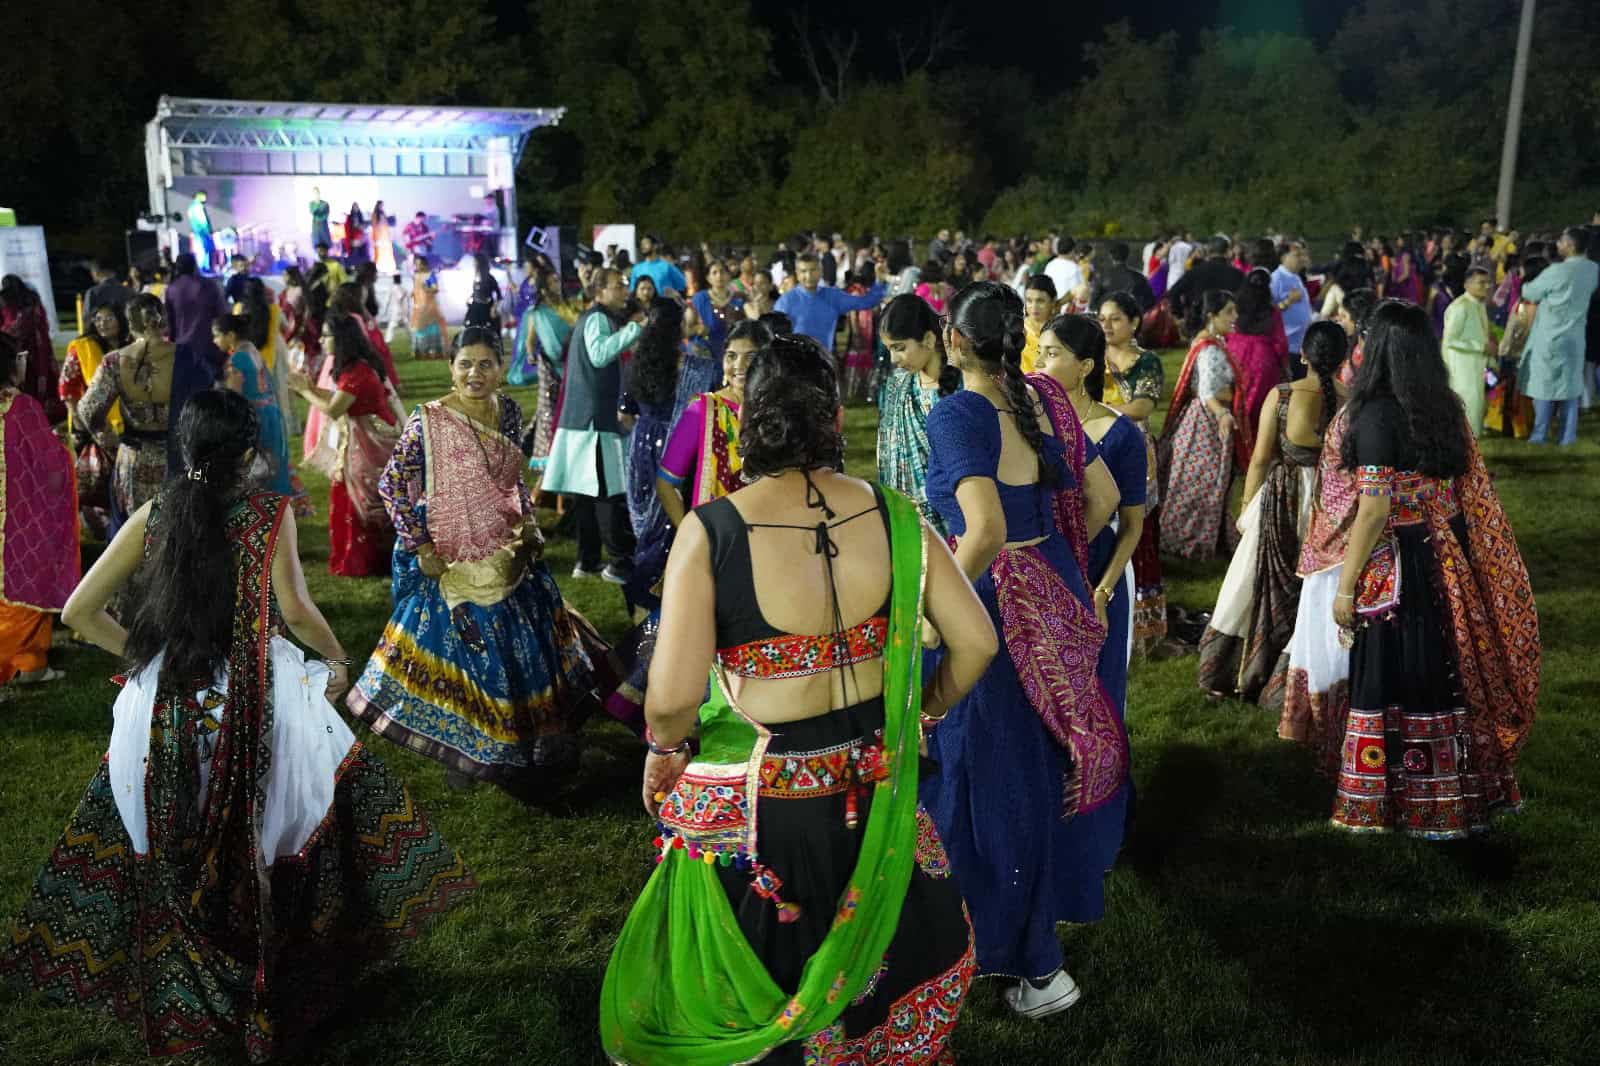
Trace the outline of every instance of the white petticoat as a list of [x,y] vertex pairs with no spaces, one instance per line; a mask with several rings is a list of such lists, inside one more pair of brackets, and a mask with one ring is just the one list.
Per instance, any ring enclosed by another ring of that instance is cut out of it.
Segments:
[[[354,735],[325,696],[331,671],[321,661],[308,661],[300,648],[281,637],[272,637],[270,649],[274,680],[273,725],[265,740],[271,754],[265,793],[261,845],[266,862],[299,853],[324,819],[333,803],[338,768],[355,743]],[[145,781],[157,680],[164,656],[160,656],[127,681],[113,707],[114,725],[108,752],[108,772],[118,809],[137,855],[149,852]],[[211,743],[201,740],[200,801],[203,805],[209,784]],[[225,673],[209,691],[221,695],[228,691]],[[208,713],[219,723],[224,709],[219,707]],[[207,691],[196,694],[203,703]]]
[[[1264,493],[1259,489],[1244,508],[1236,526],[1242,537],[1231,559],[1208,627],[1225,635],[1247,640],[1252,619],[1260,538],[1260,514]],[[1308,526],[1316,487],[1316,468],[1301,467],[1296,469],[1299,482],[1297,518],[1297,535],[1302,538]]]
[[1337,594],[1342,565],[1336,566],[1303,578],[1294,634],[1289,648],[1289,670],[1306,674],[1308,692],[1325,694],[1349,678],[1350,652],[1339,644],[1338,627],[1333,620],[1332,609]]

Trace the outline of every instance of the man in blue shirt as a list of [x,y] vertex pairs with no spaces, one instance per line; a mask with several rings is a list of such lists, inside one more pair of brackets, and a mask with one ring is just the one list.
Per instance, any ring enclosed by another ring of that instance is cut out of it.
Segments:
[[1271,276],[1271,291],[1276,306],[1281,314],[1291,357],[1291,375],[1298,378],[1303,375],[1304,369],[1298,358],[1305,333],[1314,316],[1309,295],[1300,274],[1305,267],[1307,251],[1303,242],[1291,241],[1278,245],[1279,265]]
[[641,261],[633,267],[629,288],[636,288],[641,277],[651,277],[658,295],[665,297],[683,295],[687,287],[684,275],[675,265],[661,255],[662,245],[659,239],[647,234],[640,240]]
[[852,311],[873,309],[882,301],[886,291],[886,267],[882,262],[877,265],[877,283],[862,295],[851,295],[838,288],[819,288],[820,268],[816,254],[805,252],[796,258],[796,286],[777,300],[775,310],[789,316],[794,325],[795,332],[815,339],[829,352],[833,352],[835,328],[840,315]]

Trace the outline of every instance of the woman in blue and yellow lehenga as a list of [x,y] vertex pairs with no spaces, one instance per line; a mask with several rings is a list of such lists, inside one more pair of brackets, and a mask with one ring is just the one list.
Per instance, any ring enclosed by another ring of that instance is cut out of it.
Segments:
[[502,370],[498,329],[472,326],[462,331],[452,363],[453,392],[414,410],[378,486],[397,532],[393,569],[394,612],[347,705],[378,733],[442,763],[453,785],[468,779],[491,781],[519,793],[541,783],[541,777],[576,768],[579,753],[578,728],[597,703],[591,662],[557,586],[540,557],[543,545],[522,471],[520,407],[498,391]]

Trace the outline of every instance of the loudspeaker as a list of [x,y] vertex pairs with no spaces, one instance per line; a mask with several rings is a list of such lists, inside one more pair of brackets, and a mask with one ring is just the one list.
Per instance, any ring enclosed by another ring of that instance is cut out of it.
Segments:
[[160,265],[160,251],[159,234],[152,231],[135,229],[125,231],[125,245],[128,265],[138,268],[144,276],[149,277],[149,272]]

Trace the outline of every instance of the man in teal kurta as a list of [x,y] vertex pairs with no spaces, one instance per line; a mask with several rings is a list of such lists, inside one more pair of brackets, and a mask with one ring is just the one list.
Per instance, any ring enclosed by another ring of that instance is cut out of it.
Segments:
[[1490,330],[1485,302],[1490,286],[1490,277],[1487,270],[1475,266],[1466,273],[1465,291],[1450,304],[1445,314],[1442,347],[1451,387],[1461,400],[1473,435],[1481,437],[1486,409],[1485,376],[1487,361],[1495,356],[1497,350]]
[[1556,408],[1561,408],[1561,445],[1576,443],[1585,351],[1585,332],[1590,299],[1600,285],[1600,266],[1584,254],[1584,235],[1579,228],[1567,228],[1556,247],[1563,261],[1551,266],[1523,288],[1522,298],[1539,306],[1522,362],[1522,392],[1534,400],[1535,424],[1528,443],[1545,443]]

